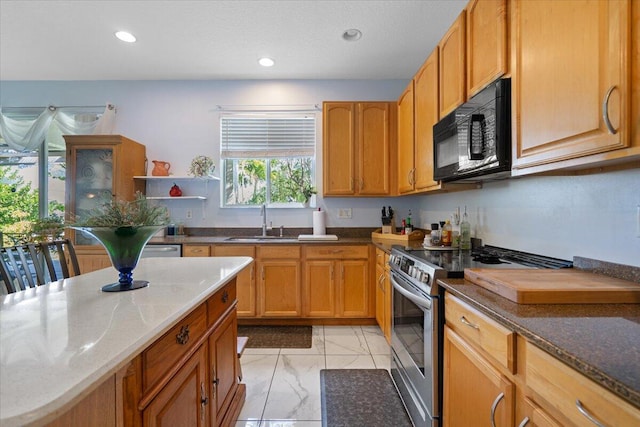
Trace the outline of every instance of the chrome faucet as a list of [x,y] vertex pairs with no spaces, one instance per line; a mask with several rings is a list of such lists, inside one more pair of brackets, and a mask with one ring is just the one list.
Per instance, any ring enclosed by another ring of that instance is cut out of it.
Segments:
[[268,231],[267,223],[266,204],[263,204],[261,207],[261,216],[263,217],[262,226],[262,235],[263,237],[267,236],[267,229]]

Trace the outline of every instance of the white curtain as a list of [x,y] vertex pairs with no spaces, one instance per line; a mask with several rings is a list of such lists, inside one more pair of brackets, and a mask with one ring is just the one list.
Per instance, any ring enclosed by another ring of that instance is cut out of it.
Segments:
[[47,135],[52,122],[56,124],[63,134],[111,134],[115,124],[116,108],[111,104],[107,104],[102,116],[89,119],[85,113],[80,120],[75,114],[69,114],[53,106],[48,107],[34,120],[18,120],[5,116],[0,106],[0,134],[11,149],[20,152],[32,151],[38,148]]

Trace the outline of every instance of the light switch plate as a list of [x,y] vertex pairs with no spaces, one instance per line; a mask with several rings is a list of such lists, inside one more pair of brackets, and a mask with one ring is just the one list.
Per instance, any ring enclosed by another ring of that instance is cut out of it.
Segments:
[[352,209],[350,208],[340,208],[338,211],[338,218],[341,219],[351,219],[352,217]]

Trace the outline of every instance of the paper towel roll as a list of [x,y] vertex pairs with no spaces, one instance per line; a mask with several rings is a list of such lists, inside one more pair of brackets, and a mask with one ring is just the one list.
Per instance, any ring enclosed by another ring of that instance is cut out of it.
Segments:
[[319,210],[313,212],[313,235],[326,235],[325,219],[324,212]]

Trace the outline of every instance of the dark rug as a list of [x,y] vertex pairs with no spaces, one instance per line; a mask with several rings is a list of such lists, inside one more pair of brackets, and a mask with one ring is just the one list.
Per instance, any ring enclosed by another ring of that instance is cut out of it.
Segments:
[[388,371],[383,369],[325,369],[320,371],[322,415],[323,427],[409,427],[413,426]]
[[244,336],[248,337],[247,348],[312,348],[312,326],[270,326],[262,325],[258,326],[248,325],[238,325],[238,336]]

